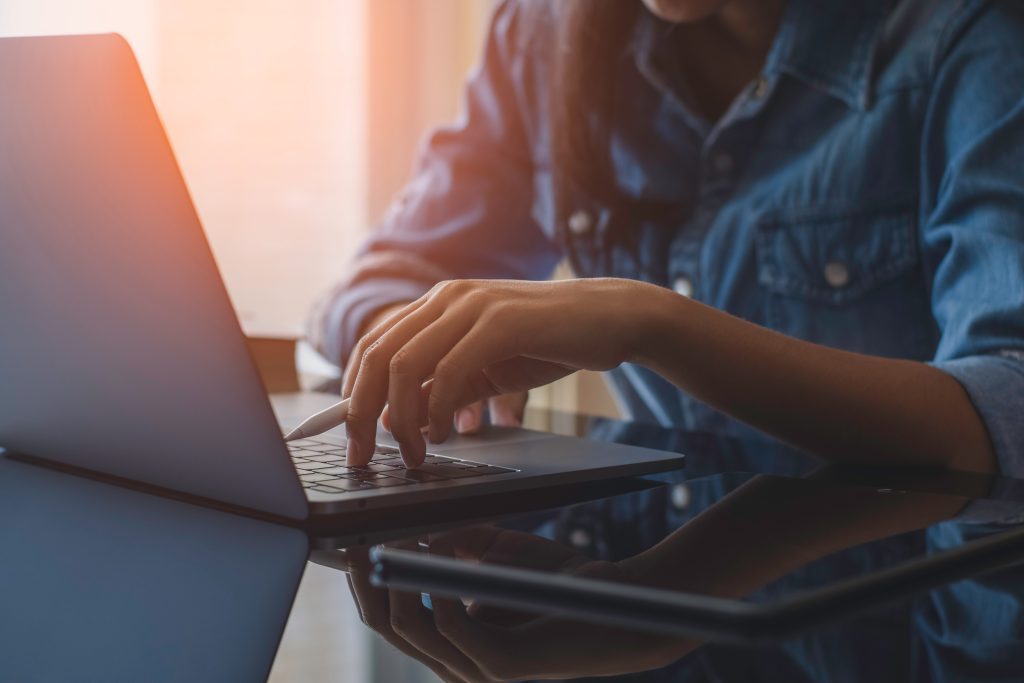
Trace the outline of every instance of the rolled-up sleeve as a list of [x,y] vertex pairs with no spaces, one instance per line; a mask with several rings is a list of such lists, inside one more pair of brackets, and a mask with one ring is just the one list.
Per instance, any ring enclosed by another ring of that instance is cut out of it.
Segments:
[[937,65],[923,140],[922,255],[931,279],[931,302],[940,337],[933,365],[959,380],[985,424],[1003,475],[1024,477],[1024,57],[1018,39],[1024,32],[1024,11],[1017,2],[992,3],[986,11],[949,31],[949,40],[935,60]]
[[561,251],[533,219],[533,143],[536,121],[528,121],[542,96],[535,82],[537,68],[523,51],[525,10],[519,2],[506,2],[496,8],[481,64],[467,85],[462,119],[453,126],[434,131],[421,152],[415,173],[386,216],[361,247],[346,279],[321,298],[311,315],[307,331],[310,342],[329,360],[341,366],[348,357],[366,317],[385,306],[418,298],[439,280],[462,278],[542,279],[549,276],[559,259]]
[[964,358],[936,362],[935,366],[947,372],[957,379],[966,391],[985,423],[1003,475],[1018,478],[1024,478],[1024,428],[1021,424],[1024,414],[1024,362],[1017,359],[997,356],[973,356]]

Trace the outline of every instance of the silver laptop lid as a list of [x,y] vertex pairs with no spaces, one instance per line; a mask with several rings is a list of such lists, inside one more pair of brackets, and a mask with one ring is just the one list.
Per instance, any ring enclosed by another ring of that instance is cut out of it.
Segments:
[[306,517],[308,507],[184,183],[130,47],[117,35],[0,39],[0,281],[0,446],[64,463],[294,518]]

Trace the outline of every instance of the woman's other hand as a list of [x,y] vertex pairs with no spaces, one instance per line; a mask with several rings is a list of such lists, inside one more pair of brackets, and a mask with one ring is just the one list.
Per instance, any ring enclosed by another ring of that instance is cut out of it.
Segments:
[[[511,393],[492,397],[484,401],[478,401],[458,409],[454,417],[454,426],[457,433],[464,435],[470,435],[478,433],[483,425],[483,414],[485,409],[489,412],[491,425],[507,427],[519,427],[523,424],[525,409],[528,399],[528,392]],[[381,414],[381,421],[384,428],[390,431],[390,421],[387,407]]]
[[[514,427],[520,427],[523,423],[525,407],[528,399],[528,392],[517,392],[510,394],[504,394],[487,399],[486,405],[490,418],[490,423],[497,426]],[[455,414],[454,423],[456,431],[460,434],[475,434],[480,430],[483,421],[484,401],[480,401],[458,409]]]

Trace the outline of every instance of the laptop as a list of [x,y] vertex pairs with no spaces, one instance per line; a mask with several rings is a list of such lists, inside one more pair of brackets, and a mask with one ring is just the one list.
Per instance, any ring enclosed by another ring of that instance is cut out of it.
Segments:
[[460,438],[431,450],[424,467],[406,470],[393,442],[383,432],[371,465],[360,469],[345,466],[343,429],[287,446],[281,434],[310,413],[276,418],[237,320],[172,151],[129,45],[118,35],[0,39],[0,299],[0,446],[6,451],[121,480],[286,519],[305,520],[574,483],[668,471],[682,466],[682,455],[514,429],[492,429],[476,439]]

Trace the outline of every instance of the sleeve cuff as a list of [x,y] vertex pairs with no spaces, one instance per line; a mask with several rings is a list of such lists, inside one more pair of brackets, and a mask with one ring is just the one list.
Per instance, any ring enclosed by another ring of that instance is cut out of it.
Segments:
[[343,368],[358,339],[358,333],[367,317],[385,306],[416,300],[431,288],[426,284],[397,278],[375,278],[362,281],[341,290],[329,301],[316,323],[320,328],[317,332],[317,349],[326,359]]
[[1024,364],[1012,351],[1004,354],[974,356],[958,359],[933,362],[931,365],[952,375],[964,388],[985,425],[992,443],[1001,475],[1024,479],[1024,392]]

